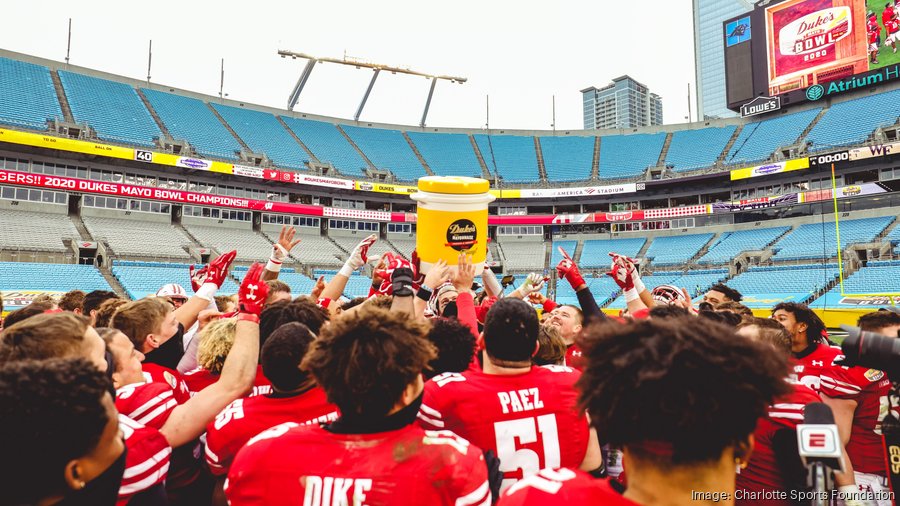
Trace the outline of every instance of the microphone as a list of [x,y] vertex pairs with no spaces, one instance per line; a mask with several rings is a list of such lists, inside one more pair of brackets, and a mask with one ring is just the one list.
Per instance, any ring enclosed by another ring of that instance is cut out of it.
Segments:
[[803,423],[797,425],[798,448],[802,463],[808,469],[807,485],[810,489],[810,505],[815,506],[825,506],[829,501],[829,491],[833,490],[833,483],[832,479],[834,471],[846,472],[842,456],[843,449],[837,426],[831,409],[823,403],[810,403],[805,406]]
[[826,404],[817,402],[805,405],[803,424],[798,424],[796,428],[799,452],[803,466],[808,467],[815,463],[820,463],[830,469],[845,472],[844,463],[842,456],[842,446],[839,434],[832,411]]

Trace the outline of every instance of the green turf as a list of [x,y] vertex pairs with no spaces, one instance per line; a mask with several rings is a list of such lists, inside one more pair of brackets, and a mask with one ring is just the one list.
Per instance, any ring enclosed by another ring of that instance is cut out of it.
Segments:
[[900,43],[897,43],[898,48],[898,52],[894,54],[893,49],[890,45],[884,46],[884,40],[887,35],[887,31],[881,21],[881,14],[884,9],[885,4],[888,0],[867,0],[867,11],[871,11],[875,13],[877,17],[879,26],[881,27],[881,41],[877,58],[879,63],[875,65],[870,64],[870,69],[881,68],[886,66],[900,63]]

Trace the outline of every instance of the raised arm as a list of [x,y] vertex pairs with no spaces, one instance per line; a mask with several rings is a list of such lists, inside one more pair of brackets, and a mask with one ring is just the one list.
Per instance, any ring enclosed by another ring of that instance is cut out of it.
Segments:
[[297,230],[291,226],[283,225],[280,232],[279,239],[273,246],[273,251],[266,266],[262,277],[263,281],[277,279],[283,263],[295,246],[302,241],[299,239],[294,239]]
[[191,282],[195,295],[173,312],[176,319],[188,330],[197,320],[200,312],[211,307],[215,309],[215,294],[227,278],[229,269],[236,256],[236,250],[221,255],[199,270],[195,270],[194,265],[190,267]]
[[377,241],[377,235],[372,234],[361,241],[353,250],[343,266],[338,273],[327,283],[320,296],[322,298],[328,298],[334,300],[340,298],[352,273],[365,265],[368,261],[368,253],[369,247]]
[[575,291],[584,317],[585,324],[593,320],[603,320],[607,317],[600,309],[580,272],[576,263],[563,248],[559,247],[558,249],[564,257],[556,266],[557,274],[559,279],[565,278]]
[[176,407],[160,431],[173,448],[193,441],[205,431],[207,425],[216,417],[218,413],[232,402],[250,390],[256,375],[259,351],[259,317],[268,294],[268,287],[262,279],[263,266],[257,263],[253,265],[247,273],[239,291],[239,311],[234,342],[224,364],[223,369],[217,382],[202,390],[182,405]]

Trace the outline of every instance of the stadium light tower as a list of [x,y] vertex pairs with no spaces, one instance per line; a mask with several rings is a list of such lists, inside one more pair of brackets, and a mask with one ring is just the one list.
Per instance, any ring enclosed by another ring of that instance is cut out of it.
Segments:
[[307,63],[297,82],[289,95],[287,106],[288,110],[293,110],[304,87],[307,82],[316,63],[332,63],[358,68],[368,68],[374,71],[371,79],[354,116],[354,121],[358,121],[374,86],[375,82],[381,71],[388,71],[394,74],[400,73],[410,75],[421,76],[432,81],[419,126],[424,127],[436,85],[438,80],[444,80],[460,84],[467,82],[467,78],[442,75],[433,75],[413,70],[408,68],[396,67],[365,61],[345,56],[341,59],[322,57],[317,57],[307,54],[284,50],[278,50],[278,54],[283,58],[300,59],[306,59]]

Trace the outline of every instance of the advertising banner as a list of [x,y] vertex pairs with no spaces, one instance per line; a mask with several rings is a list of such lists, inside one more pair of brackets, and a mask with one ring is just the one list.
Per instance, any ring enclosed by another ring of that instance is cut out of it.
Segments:
[[770,308],[781,302],[802,302],[810,296],[810,293],[771,293],[769,294],[744,294],[741,303],[751,308]]
[[540,189],[520,189],[520,198],[557,198],[562,197],[585,196],[612,195],[621,194],[634,193],[643,188],[643,184],[640,185],[633,183],[628,184],[601,186]]
[[796,204],[800,202],[799,194],[796,193],[774,197],[763,197],[732,202],[723,202],[711,204],[713,213],[733,212],[769,208],[779,206]]
[[345,179],[333,178],[321,176],[308,175],[300,173],[293,173],[293,183],[302,184],[325,187],[354,190],[355,186],[354,181]]
[[264,177],[264,169],[256,167],[251,167],[240,165],[232,165],[232,173],[239,176],[252,178],[263,179]]
[[762,165],[732,170],[729,178],[733,181],[793,171],[805,169],[809,167],[809,158],[799,158],[780,162],[776,162]]
[[416,187],[393,184],[374,183],[361,181],[356,181],[354,185],[355,189],[362,191],[367,191],[379,193],[402,194],[410,194],[415,193],[418,191]]
[[4,310],[6,312],[19,309],[28,305],[36,298],[41,295],[48,295],[53,297],[58,300],[64,292],[60,291],[42,290],[24,290],[4,289],[0,291],[2,295]]
[[895,143],[878,144],[849,150],[848,160],[853,161],[877,157],[888,156],[893,154],[900,153],[900,142],[893,142]]

